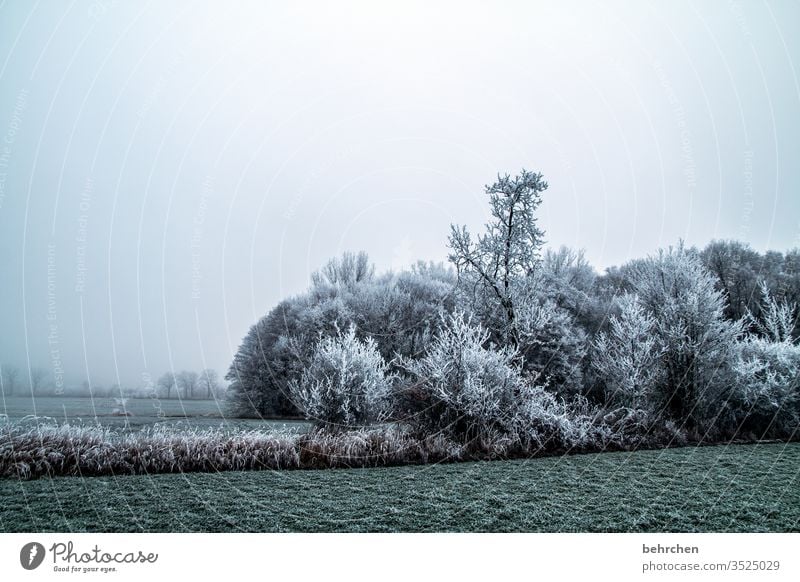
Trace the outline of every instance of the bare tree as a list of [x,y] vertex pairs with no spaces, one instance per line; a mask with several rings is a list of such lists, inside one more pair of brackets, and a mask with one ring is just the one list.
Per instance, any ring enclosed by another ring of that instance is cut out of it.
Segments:
[[181,371],[176,377],[176,383],[179,388],[182,389],[185,398],[193,398],[195,390],[198,385],[198,381],[199,377],[196,371]]
[[11,366],[2,366],[2,377],[5,382],[4,388],[8,387],[7,388],[7,395],[11,397],[14,393],[19,372],[18,368]]
[[484,301],[498,306],[503,314],[505,322],[500,333],[507,343],[515,347],[519,345],[519,334],[516,321],[515,296],[523,279],[533,275],[540,262],[539,252],[543,242],[543,233],[537,226],[534,213],[541,202],[541,193],[548,187],[541,174],[522,170],[517,177],[499,176],[497,182],[486,187],[491,209],[491,218],[486,227],[485,233],[473,240],[466,227],[451,226],[449,245],[451,252],[449,259],[456,266],[461,286],[468,291],[473,302]]
[[42,386],[44,380],[47,374],[46,370],[38,367],[34,367],[29,370],[30,380],[32,393],[35,395],[39,392]]
[[166,372],[159,378],[157,382],[157,386],[166,393],[166,398],[169,399],[171,398],[171,392],[174,387],[176,387],[176,375],[171,372]]
[[205,369],[200,373],[199,384],[201,389],[205,389],[206,396],[209,400],[215,396],[220,388],[218,373],[212,369]]

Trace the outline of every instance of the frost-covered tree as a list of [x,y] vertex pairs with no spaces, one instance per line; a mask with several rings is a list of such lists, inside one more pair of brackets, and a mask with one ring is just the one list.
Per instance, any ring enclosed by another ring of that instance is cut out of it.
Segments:
[[6,396],[11,396],[14,394],[17,380],[19,375],[19,370],[17,367],[9,365],[2,365],[0,371],[4,384],[3,388]]
[[730,322],[724,317],[725,295],[715,287],[716,280],[705,268],[695,253],[686,249],[682,244],[636,263],[631,273],[631,285],[646,313],[655,320],[655,332],[661,352],[664,376],[657,395],[667,415],[692,429],[701,429],[715,418],[730,387],[726,381],[732,360],[732,350],[742,330],[740,323]]
[[307,418],[317,425],[332,430],[365,426],[384,419],[387,412],[391,378],[387,375],[388,367],[378,351],[375,342],[370,337],[363,341],[356,336],[355,326],[350,326],[349,330],[332,337],[324,337],[317,344],[308,367],[304,371],[300,380],[290,382],[290,389],[294,398]]
[[205,369],[200,373],[198,382],[200,389],[204,391],[206,398],[210,399],[215,397],[219,392],[221,388],[218,373],[214,369]]
[[541,193],[548,187],[541,174],[522,170],[517,177],[499,176],[495,183],[486,187],[486,193],[489,197],[491,217],[483,233],[474,240],[465,226],[452,225],[449,239],[450,259],[457,269],[461,286],[469,302],[476,308],[500,312],[502,327],[493,331],[508,345],[515,347],[519,344],[519,336],[516,294],[520,280],[533,274],[540,262],[540,250],[543,243],[543,232],[538,228],[535,212],[541,202]]
[[234,414],[242,416],[269,417],[295,417],[300,415],[300,411],[292,401],[288,382],[299,378],[311,355],[316,329],[310,336],[304,321],[309,317],[312,304],[307,295],[284,300],[252,326],[242,341],[226,376],[230,383],[227,393]]
[[541,268],[542,279],[549,295],[559,306],[568,310],[578,319],[586,317],[586,312],[593,309],[592,291],[596,277],[596,273],[587,260],[583,250],[574,250],[562,245],[558,250],[546,249],[544,253]]
[[758,438],[770,437],[777,438],[795,438],[800,428],[800,347],[788,339],[781,341],[773,341],[760,337],[751,336],[737,346],[737,355],[734,366],[732,395],[726,405],[732,417],[728,432],[733,436],[753,434]]
[[194,398],[195,390],[197,389],[199,381],[199,376],[197,372],[184,370],[178,373],[175,378],[177,387],[183,391],[183,398]]
[[171,398],[172,389],[176,387],[176,379],[175,375],[171,372],[166,372],[158,379],[157,384],[158,388],[165,394],[167,399]]
[[791,342],[793,338],[793,333],[797,324],[797,304],[776,300],[763,280],[759,285],[761,299],[757,316],[748,309],[746,317],[747,321],[758,335],[772,342]]
[[754,308],[754,303],[758,297],[758,274],[762,268],[762,257],[745,243],[729,240],[715,240],[710,243],[700,252],[699,256],[705,266],[716,278],[717,288],[724,293],[727,299],[725,310],[726,317],[733,321],[739,320]]
[[423,353],[434,332],[441,312],[453,311],[455,300],[454,288],[455,281],[451,274],[440,273],[434,276],[430,270],[422,274],[413,270],[385,275],[351,293],[341,297],[349,310],[351,320],[362,335],[371,337],[375,340],[379,350],[388,362],[397,356],[416,357]]
[[605,385],[607,398],[621,406],[636,409],[651,409],[653,392],[660,384],[663,374],[661,362],[662,349],[659,344],[656,334],[656,319],[639,304],[636,295],[625,294],[618,301],[619,314],[611,316],[608,332],[601,332],[593,344],[592,365]]
[[47,376],[47,372],[45,369],[38,367],[34,367],[29,370],[29,377],[32,394],[36,395],[40,393],[43,386],[44,381]]
[[518,350],[523,362],[523,369],[537,384],[546,385],[552,390],[563,396],[572,396],[582,391],[582,370],[583,360],[586,354],[586,334],[576,323],[571,313],[566,309],[558,305],[557,301],[549,296],[547,292],[534,286],[517,294],[517,314]]
[[440,264],[417,264],[409,271],[369,277],[352,284],[341,286],[325,283],[315,283],[307,294],[285,300],[252,327],[242,342],[226,377],[231,383],[227,393],[235,414],[251,416],[297,416],[299,412],[289,393],[288,383],[299,379],[304,369],[309,363],[319,334],[332,336],[354,324],[360,338],[372,337],[387,363],[397,356],[417,357],[423,353],[434,331],[441,311],[450,312],[454,307],[455,275]]
[[362,251],[358,253],[346,252],[340,257],[336,257],[328,261],[322,269],[312,274],[312,284],[316,287],[330,286],[335,287],[350,287],[372,279],[374,275],[374,265],[370,263],[367,252]]

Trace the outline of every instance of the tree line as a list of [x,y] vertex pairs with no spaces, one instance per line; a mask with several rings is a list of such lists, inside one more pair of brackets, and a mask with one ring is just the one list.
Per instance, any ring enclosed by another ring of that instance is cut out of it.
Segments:
[[582,439],[648,440],[655,443],[742,438],[796,438],[800,415],[800,352],[797,321],[800,296],[800,251],[759,253],[738,241],[714,241],[701,250],[679,244],[598,274],[580,251],[547,249],[535,215],[547,185],[541,174],[523,171],[517,176],[500,176],[486,190],[491,218],[479,234],[453,224],[449,238],[449,265],[420,263],[402,272],[377,275],[366,253],[345,253],[314,273],[308,292],[283,300],[248,331],[228,372],[230,403],[237,414],[249,416],[304,416],[322,428],[335,431],[391,421],[421,435],[443,434],[458,440],[489,440],[519,447],[541,446],[544,438],[574,444]]
[[147,398],[156,397],[170,399],[174,398],[191,399],[214,399],[224,397],[226,388],[217,371],[209,368],[199,372],[188,370],[177,372],[166,372],[155,382],[133,387],[115,384],[105,386],[84,381],[78,386],[69,386],[57,391],[54,384],[48,381],[48,373],[45,368],[31,367],[27,374],[20,374],[20,367],[3,364],[0,368],[1,393],[5,396],[61,396],[86,397]]

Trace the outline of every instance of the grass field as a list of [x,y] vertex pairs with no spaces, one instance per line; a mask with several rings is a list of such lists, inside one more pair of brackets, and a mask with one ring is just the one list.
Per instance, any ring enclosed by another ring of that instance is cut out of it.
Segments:
[[[166,425],[184,428],[206,428],[219,427],[235,429],[265,429],[273,427],[304,427],[305,423],[300,422],[234,418],[229,417],[224,401],[204,400],[128,399],[122,407],[115,399],[106,397],[93,399],[85,397],[36,397],[12,396],[0,400],[0,414],[5,415],[12,421],[34,415],[53,419],[58,422],[97,424],[110,427],[135,429],[153,425]],[[113,415],[115,409],[127,412],[129,416]]]
[[57,478],[23,482],[14,480],[0,481],[0,530],[9,531],[229,532],[234,531],[513,531],[571,532],[576,531],[747,531],[800,531],[800,443],[685,448],[629,453],[604,453],[521,461],[503,461],[353,470],[230,472],[226,473],[96,478]]

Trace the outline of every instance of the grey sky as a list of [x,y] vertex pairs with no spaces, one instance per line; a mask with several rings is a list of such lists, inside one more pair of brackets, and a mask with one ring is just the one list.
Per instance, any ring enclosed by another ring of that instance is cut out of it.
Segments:
[[798,81],[800,6],[797,2],[336,3],[318,4],[154,2],[96,2],[8,1],[0,5],[0,303],[0,361],[64,369],[64,381],[137,384],[170,368],[226,368],[246,329],[282,297],[304,290],[311,271],[341,250],[367,250],[380,269],[399,268],[418,258],[444,260],[449,222],[480,226],[488,212],[481,188],[499,172],[513,173],[522,167],[543,172],[550,184],[541,213],[549,244],[585,247],[593,265],[602,269],[683,239],[701,245],[713,238],[742,238],[758,249],[787,249],[800,244],[800,85]]

